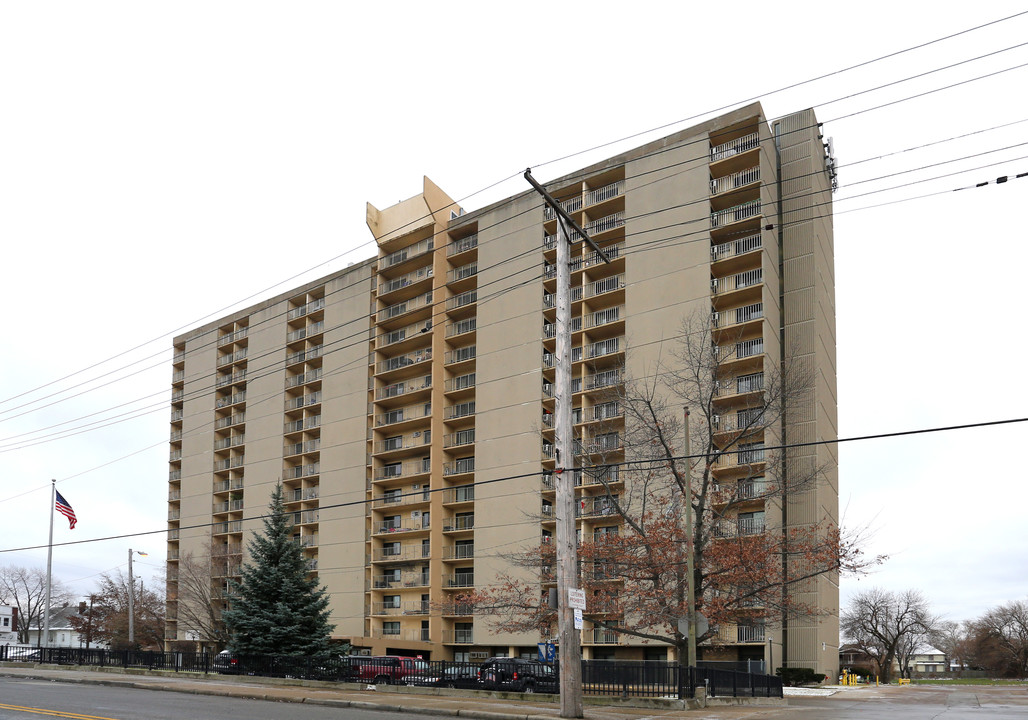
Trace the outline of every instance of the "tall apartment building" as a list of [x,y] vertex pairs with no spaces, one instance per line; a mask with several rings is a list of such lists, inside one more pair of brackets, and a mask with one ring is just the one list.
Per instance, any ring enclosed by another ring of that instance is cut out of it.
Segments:
[[[440,660],[534,653],[539,636],[499,632],[456,598],[510,570],[509,552],[535,545],[552,532],[552,414],[556,219],[533,191],[525,192],[474,212],[465,212],[426,178],[422,194],[381,211],[368,205],[367,223],[379,247],[377,256],[175,338],[169,497],[168,639],[194,637],[182,618],[179,576],[188,557],[211,557],[211,585],[217,603],[245,557],[247,534],[258,529],[274,483],[281,482],[310,571],[329,589],[335,636],[374,653],[419,654]],[[785,347],[816,370],[816,388],[770,440],[805,441],[836,438],[832,172],[812,110],[769,123],[756,103],[555,180],[547,186],[609,256],[608,264],[580,242],[572,249],[574,422],[583,464],[598,453],[610,464],[623,457],[624,417],[609,391],[668,355],[683,318],[700,313],[711,318],[712,336],[730,360],[717,398],[727,430],[761,390],[762,372],[781,363]],[[802,587],[803,599],[827,613],[823,618],[790,619],[784,628],[746,624],[721,628],[718,646],[705,650],[710,659],[765,658],[834,673],[837,667],[838,579],[825,576]],[[820,445],[789,452],[792,467],[827,467],[826,480],[783,505],[756,499],[732,513],[737,533],[756,532],[769,525],[799,527],[837,519],[835,448]],[[670,650],[587,624],[582,637],[585,658],[668,659]],[[585,474],[578,485],[581,533],[593,536],[619,531],[602,486]],[[765,438],[758,433],[719,461],[714,473],[725,483],[761,467]],[[609,481],[623,482],[614,467]]]

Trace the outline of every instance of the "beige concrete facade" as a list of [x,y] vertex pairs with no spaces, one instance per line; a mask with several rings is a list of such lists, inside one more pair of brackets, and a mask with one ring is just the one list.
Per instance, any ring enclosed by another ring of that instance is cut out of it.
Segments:
[[[309,567],[329,590],[335,636],[371,651],[471,660],[493,655],[534,653],[539,637],[499,632],[452,598],[512,570],[507,555],[539,544],[552,530],[552,488],[542,471],[554,468],[552,417],[555,218],[530,191],[467,214],[425,177],[423,193],[384,210],[368,206],[367,223],[379,246],[379,256],[175,338],[169,506],[169,640],[191,638],[178,613],[178,566],[186,556],[213,552],[216,595],[245,559],[245,544],[276,482],[281,481]],[[765,444],[836,438],[834,283],[830,181],[814,112],[801,112],[769,125],[756,103],[551,182],[547,187],[613,260],[605,265],[580,242],[572,250],[574,407],[581,452],[614,464],[622,457],[623,416],[608,394],[629,376],[646,376],[668,355],[685,317],[710,313],[713,337],[728,358],[724,412],[740,412],[763,372],[791,356],[816,368],[816,392],[749,447],[726,455],[715,472],[728,482],[761,465]],[[767,626],[723,629],[718,659],[762,658],[813,667],[832,675],[837,671],[838,579],[825,577],[802,588],[804,600],[829,614]],[[837,518],[835,448],[826,446],[789,452],[789,465],[824,468],[827,481],[775,503],[756,501],[737,527],[809,526]],[[667,658],[668,651],[587,624],[583,634],[584,657]],[[605,511],[603,485],[583,476],[581,533],[600,534],[617,525]]]

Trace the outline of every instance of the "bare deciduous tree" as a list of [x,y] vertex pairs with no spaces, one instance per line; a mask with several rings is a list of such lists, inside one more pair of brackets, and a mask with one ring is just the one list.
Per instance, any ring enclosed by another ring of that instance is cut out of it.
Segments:
[[976,662],[999,676],[1023,678],[1028,677],[1028,603],[1021,601],[1014,601],[991,609],[982,616],[970,623],[970,631]]
[[[819,609],[798,602],[790,590],[819,576],[859,570],[881,559],[865,560],[855,539],[846,540],[831,522],[787,528],[765,523],[763,511],[740,517],[740,508],[780,507],[821,480],[824,469],[798,463],[786,474],[784,453],[770,449],[780,442],[782,420],[794,405],[809,400],[814,380],[808,365],[788,362],[783,370],[768,362],[747,371],[738,371],[737,340],[711,329],[710,317],[702,314],[683,323],[681,340],[670,363],[660,362],[646,377],[628,378],[623,367],[602,372],[619,374],[606,397],[596,397],[594,407],[606,407],[577,440],[576,461],[591,484],[602,486],[606,493],[581,500],[581,513],[592,516],[593,535],[580,538],[581,582],[591,597],[587,616],[596,628],[674,645],[684,663],[687,639],[678,626],[687,608],[686,537],[681,515],[687,481],[691,483],[696,604],[713,628],[703,639],[717,640],[716,626],[760,624],[764,619],[816,614]],[[553,620],[537,584],[505,574],[492,587],[464,598],[481,613],[493,614],[502,630],[548,632]],[[515,566],[541,568],[542,581],[547,581],[553,559],[552,546],[546,544],[509,559]],[[683,407],[691,408],[691,459],[684,458]],[[739,412],[725,413],[727,396],[735,397]],[[719,470],[731,466],[730,483]]]
[[873,588],[855,595],[841,617],[841,629],[844,636],[877,661],[879,674],[887,683],[891,677],[893,661],[899,661],[903,671],[902,654],[908,657],[930,637],[939,622],[938,618],[931,613],[928,601],[918,590],[908,590],[898,593],[877,588]]
[[134,643],[128,641],[128,579],[119,571],[115,574],[102,574],[92,595],[92,606],[87,616],[77,616],[70,619],[71,626],[82,636],[86,635],[87,627],[93,641],[103,642],[113,649],[133,649],[137,647],[150,650],[163,650],[165,614],[165,598],[162,585],[153,584],[147,585],[138,578],[134,578]]
[[[0,566],[0,603],[15,607],[18,612],[18,640],[22,643],[28,642],[30,628],[41,628],[43,624],[43,617],[46,593],[46,570],[39,568],[29,568],[13,566]],[[58,580],[51,580],[51,607],[62,607],[72,600],[73,594]]]
[[178,577],[177,598],[178,626],[184,634],[204,648],[223,649],[227,644],[229,639],[226,627],[221,616],[220,604],[213,591],[211,578],[216,564],[221,576],[235,575],[239,571],[237,556],[227,554],[223,551],[215,557],[212,552],[199,555],[190,553],[183,557],[178,564]]

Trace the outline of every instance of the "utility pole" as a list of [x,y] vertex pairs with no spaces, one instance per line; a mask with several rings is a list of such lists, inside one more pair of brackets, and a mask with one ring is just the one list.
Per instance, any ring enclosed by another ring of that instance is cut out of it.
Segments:
[[133,566],[133,552],[131,548],[128,551],[128,640],[130,644],[134,643],[134,589]]
[[572,409],[571,316],[570,241],[568,225],[587,241],[606,263],[610,260],[550,194],[535,181],[528,168],[523,176],[542,195],[557,217],[558,231],[556,254],[555,417],[555,448],[556,532],[559,658],[561,707],[560,718],[583,718],[581,663],[581,645],[579,632],[574,626],[575,615],[569,601],[569,590],[578,588],[574,477],[575,464]]
[[[134,643],[134,588],[133,565],[133,555],[134,551],[130,548],[128,551],[128,639],[129,643]],[[140,551],[135,551],[135,553],[145,557],[147,553]]]

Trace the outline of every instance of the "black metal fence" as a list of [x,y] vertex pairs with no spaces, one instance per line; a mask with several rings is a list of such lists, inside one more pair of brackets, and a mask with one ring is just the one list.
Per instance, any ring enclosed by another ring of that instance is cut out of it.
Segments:
[[[369,660],[363,656],[336,656],[318,659],[290,656],[239,656],[228,654],[139,651],[121,651],[73,648],[34,648],[0,646],[0,661],[20,661],[44,664],[135,668],[190,673],[263,676],[346,682],[366,681],[359,668]],[[705,688],[708,697],[783,697],[782,680],[777,677],[705,664],[684,670],[676,664],[653,661],[584,660],[582,664],[583,694],[601,696],[686,698],[694,696],[696,688]],[[421,662],[414,671],[393,673],[390,682],[420,685],[430,678],[460,678],[457,687],[476,687],[475,671],[467,663],[432,661]],[[559,677],[559,666],[553,665],[555,674]]]

